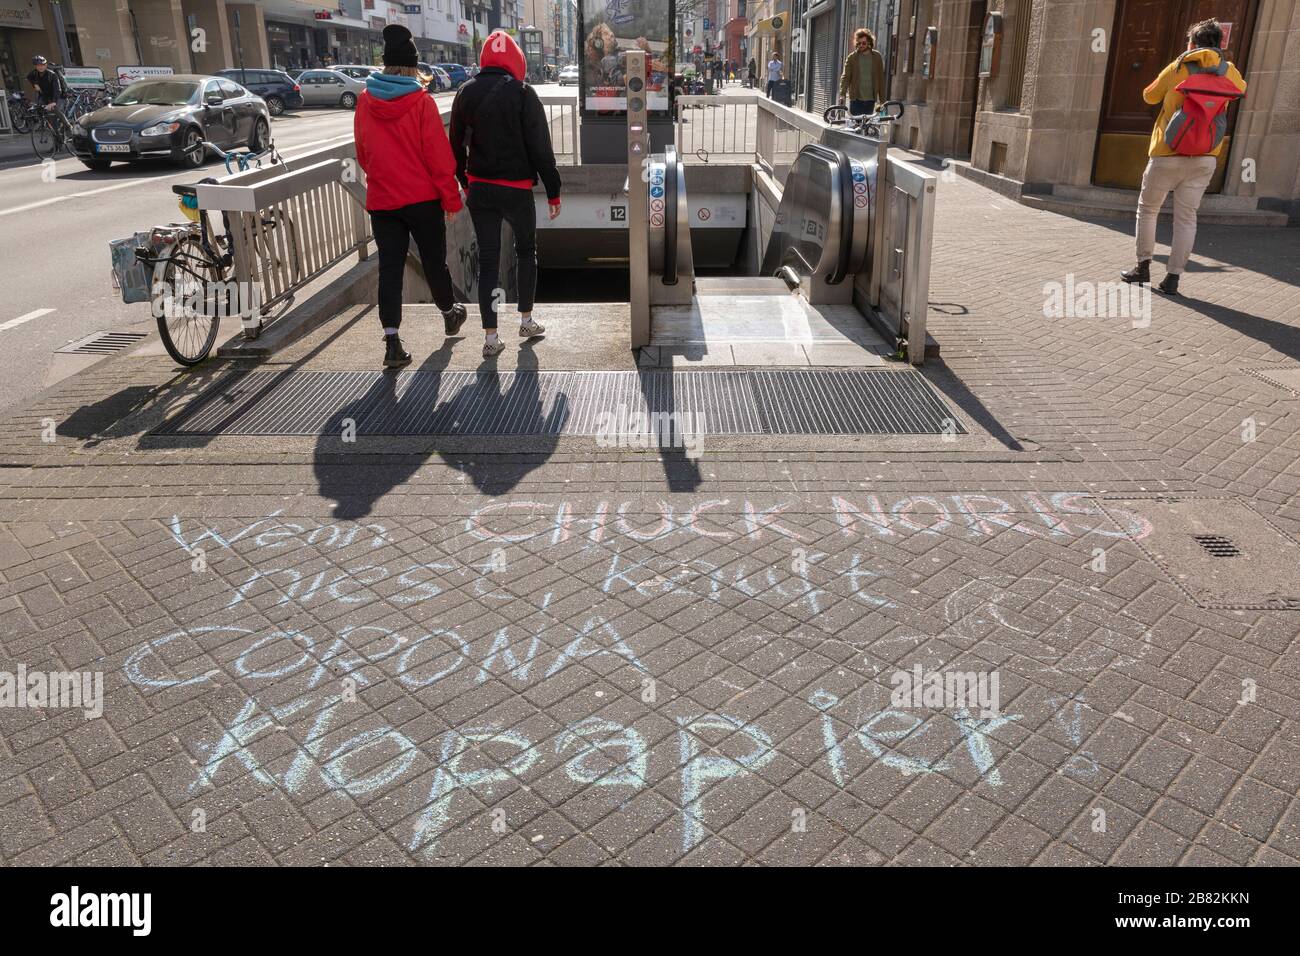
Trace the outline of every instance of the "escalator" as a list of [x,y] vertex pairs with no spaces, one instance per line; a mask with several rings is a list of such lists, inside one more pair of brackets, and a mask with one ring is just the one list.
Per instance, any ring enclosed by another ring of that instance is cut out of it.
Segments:
[[[852,158],[841,150],[819,144],[807,145],[799,154],[788,175],[760,268],[760,275],[782,277],[792,287],[803,287],[811,301],[826,300],[850,301],[854,276],[866,269],[871,248],[871,215],[876,189],[876,165],[874,158],[864,159]],[[827,287],[842,287],[850,295],[827,296]]]

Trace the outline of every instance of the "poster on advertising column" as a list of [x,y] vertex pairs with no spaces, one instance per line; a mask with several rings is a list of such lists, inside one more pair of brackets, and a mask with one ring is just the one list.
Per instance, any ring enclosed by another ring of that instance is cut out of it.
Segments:
[[643,50],[647,55],[647,106],[650,111],[666,111],[669,107],[669,86],[673,72],[674,56],[672,29],[675,0],[582,0],[582,39],[583,105],[585,110],[596,112],[626,111],[624,54],[631,50]]

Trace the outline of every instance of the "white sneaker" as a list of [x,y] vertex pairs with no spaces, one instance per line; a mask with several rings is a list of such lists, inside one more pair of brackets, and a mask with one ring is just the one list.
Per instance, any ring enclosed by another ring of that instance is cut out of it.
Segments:
[[482,353],[484,358],[492,358],[504,351],[505,346],[498,336],[495,342],[485,341]]
[[530,318],[521,324],[519,333],[522,338],[529,338],[539,336],[545,333],[545,328]]

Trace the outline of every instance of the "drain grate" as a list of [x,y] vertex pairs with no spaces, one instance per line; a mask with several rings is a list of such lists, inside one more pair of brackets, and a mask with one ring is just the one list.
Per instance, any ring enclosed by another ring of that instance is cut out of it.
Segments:
[[165,435],[311,436],[340,433],[350,418],[358,435],[583,436],[649,434],[667,438],[674,433],[713,435],[789,434],[794,435],[935,435],[968,433],[962,422],[915,370],[666,371],[570,372],[529,371],[486,373],[463,371],[352,372],[256,370],[229,374],[153,433]]
[[58,353],[95,354],[108,354],[126,349],[147,337],[147,333],[119,332],[99,331],[55,350]]
[[1211,534],[1194,534],[1193,538],[1207,553],[1216,558],[1229,558],[1241,556],[1241,552],[1231,539],[1224,536]]
[[1148,495],[1143,497],[1101,498],[1102,507],[1174,584],[1201,607],[1234,610],[1300,610],[1300,543],[1243,501],[1230,497]]

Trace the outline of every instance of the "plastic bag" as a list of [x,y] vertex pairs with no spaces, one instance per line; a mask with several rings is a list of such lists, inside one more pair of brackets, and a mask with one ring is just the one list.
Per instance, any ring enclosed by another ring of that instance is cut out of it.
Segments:
[[136,249],[142,247],[154,249],[150,232],[137,232],[131,237],[109,241],[114,287],[121,291],[123,303],[135,303],[151,301],[153,267],[137,260]]

